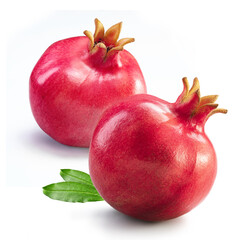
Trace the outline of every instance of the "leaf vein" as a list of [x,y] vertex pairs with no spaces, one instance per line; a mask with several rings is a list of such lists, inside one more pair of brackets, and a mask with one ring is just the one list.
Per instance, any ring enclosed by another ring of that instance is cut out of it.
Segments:
[[72,175],[71,174],[62,172],[64,174],[69,176],[80,180],[86,182],[91,185],[92,185],[92,182],[81,178],[76,176]]
[[44,191],[53,192],[71,192],[80,193],[84,193],[92,195],[102,197],[98,194],[89,192],[83,191],[67,190],[52,190],[44,189]]

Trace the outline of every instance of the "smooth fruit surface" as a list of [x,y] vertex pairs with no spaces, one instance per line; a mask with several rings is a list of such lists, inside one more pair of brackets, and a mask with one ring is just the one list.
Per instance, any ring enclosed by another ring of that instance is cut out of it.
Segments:
[[46,50],[37,63],[32,72],[30,79],[30,102],[33,114],[39,126],[49,135],[56,140],[64,144],[73,146],[88,147],[93,133],[100,116],[107,107],[120,100],[132,95],[142,93],[146,93],[146,88],[143,76],[139,66],[135,58],[127,51],[123,49],[124,45],[133,41],[133,38],[127,38],[117,41],[121,28],[121,23],[117,24],[113,26],[105,32],[103,26],[99,20],[95,19],[96,30],[94,36],[89,31],[85,31],[86,36],[69,38],[54,43]]
[[216,155],[212,144],[204,132],[204,125],[208,117],[215,112],[226,112],[226,110],[217,108],[217,104],[213,103],[218,96],[213,95],[200,98],[198,80],[195,79],[192,89],[189,90],[187,79],[184,77],[184,91],[175,103],[169,103],[154,96],[143,94],[130,97],[124,101],[108,109],[103,115],[95,130],[90,149],[90,175],[95,186],[102,197],[113,207],[123,213],[136,218],[151,221],[164,220],[177,217],[191,210],[203,200],[210,190],[215,179],[217,168]]

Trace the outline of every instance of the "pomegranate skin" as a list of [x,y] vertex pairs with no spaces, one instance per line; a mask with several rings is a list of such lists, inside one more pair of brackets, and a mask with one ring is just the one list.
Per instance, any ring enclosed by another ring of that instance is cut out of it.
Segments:
[[[195,122],[196,118],[188,118],[184,111],[179,110],[179,102],[169,103],[151,95],[141,94],[128,98],[124,101],[111,107],[104,113],[95,130],[90,147],[89,160],[89,166],[91,178],[100,195],[115,209],[129,216],[148,221],[160,221],[178,217],[188,212],[200,203],[206,196],[210,190],[215,180],[217,168],[216,155],[212,144],[204,132],[204,122]],[[192,100],[184,106],[192,109]]]
[[142,93],[146,93],[146,88],[144,78],[137,62],[133,56],[126,50],[117,51],[103,60],[102,48],[96,46],[94,54],[90,52],[89,47],[90,41],[88,37],[73,37],[56,42],[49,47],[40,58],[33,70],[30,79],[30,103],[33,114],[37,122],[41,129],[58,142],[71,146],[88,147],[94,130],[101,115],[106,108],[117,101],[132,95]]

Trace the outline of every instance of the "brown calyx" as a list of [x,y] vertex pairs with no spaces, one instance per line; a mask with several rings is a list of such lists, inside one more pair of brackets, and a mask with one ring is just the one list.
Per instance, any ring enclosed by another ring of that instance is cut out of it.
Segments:
[[135,41],[135,39],[133,38],[123,38],[119,40],[118,39],[121,31],[122,23],[122,22],[116,24],[111,27],[105,32],[103,24],[96,18],[95,21],[95,31],[94,35],[89,31],[88,30],[84,31],[84,34],[89,38],[90,42],[90,52],[93,53],[97,52],[100,47],[103,50],[101,51],[105,50],[104,58],[105,58],[118,51],[124,50],[123,49],[124,45]]
[[227,113],[227,110],[222,108],[218,108],[218,104],[215,103],[218,97],[218,95],[210,95],[202,97],[200,95],[200,86],[198,78],[194,78],[192,87],[189,90],[189,85],[188,81],[186,77],[182,79],[184,87],[182,94],[179,97],[176,102],[178,111],[186,115],[191,117],[193,119],[204,122],[212,115],[216,113]]

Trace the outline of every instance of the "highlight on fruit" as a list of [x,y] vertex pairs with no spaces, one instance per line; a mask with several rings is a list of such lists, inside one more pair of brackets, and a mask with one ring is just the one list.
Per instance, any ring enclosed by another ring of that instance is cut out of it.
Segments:
[[216,113],[227,113],[227,109],[219,108],[215,102],[218,96],[212,95],[201,97],[199,80],[195,77],[192,87],[190,88],[187,78],[183,78],[183,91],[173,104],[149,94],[138,94],[127,98],[108,108],[101,117],[94,132],[89,151],[89,165],[90,175],[74,170],[66,170],[62,176],[67,183],[58,183],[44,187],[44,194],[53,199],[72,202],[100,201],[104,200],[111,206],[120,212],[135,218],[147,221],[161,221],[178,217],[190,211],[203,201],[211,189],[215,179],[217,170],[217,163],[215,150],[204,129],[205,123],[210,116]]

